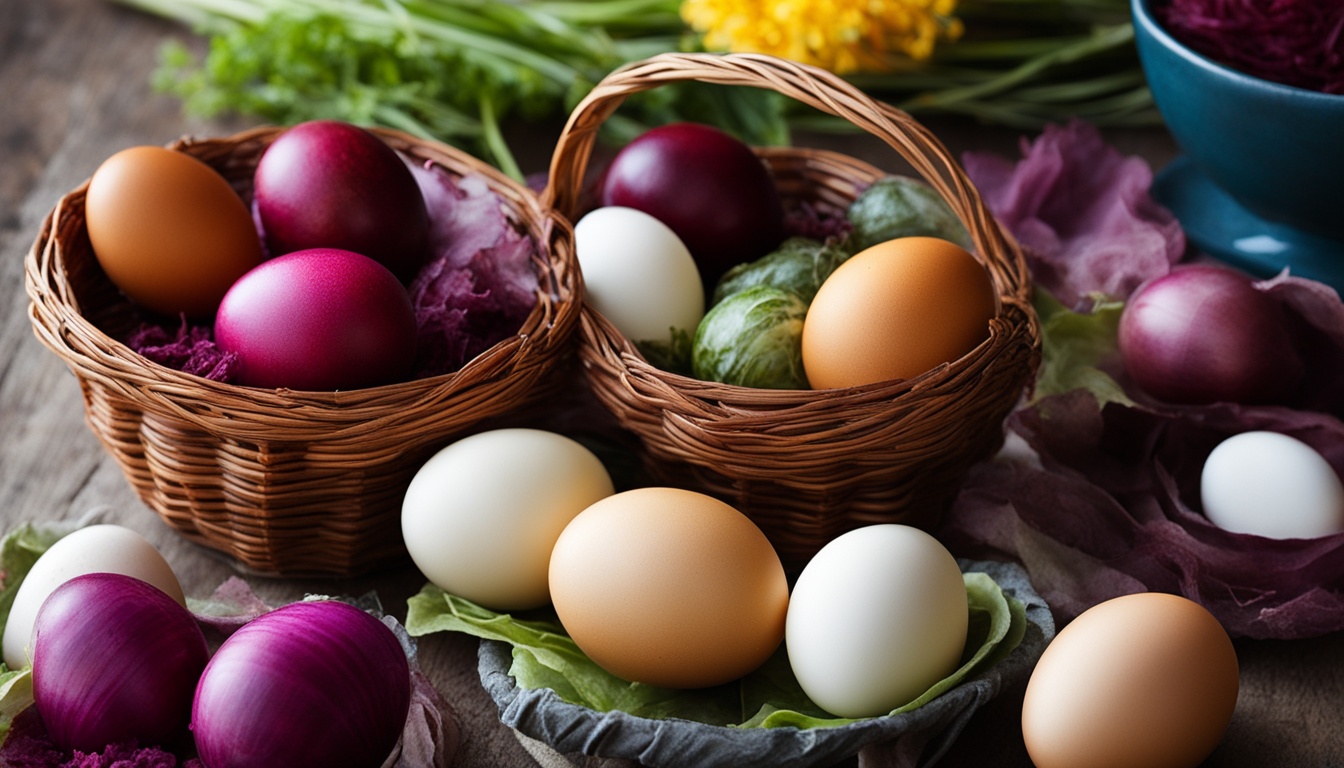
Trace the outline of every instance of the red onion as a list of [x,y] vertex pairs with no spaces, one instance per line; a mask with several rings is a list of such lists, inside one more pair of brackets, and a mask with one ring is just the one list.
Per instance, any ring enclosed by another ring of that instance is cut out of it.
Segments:
[[199,755],[207,768],[287,768],[308,764],[328,768],[378,768],[392,751],[405,724],[410,700],[410,671],[405,654],[393,631],[369,614],[345,603],[326,600],[294,603],[266,613],[244,625],[221,645],[201,676],[192,711],[192,726]]
[[144,581],[120,574],[94,573],[75,577],[54,590],[39,609],[33,632],[33,697],[52,742],[65,750],[95,752],[133,739],[142,744],[163,744],[185,733],[196,683],[210,656],[206,641],[191,613],[167,594]]
[[1257,289],[1249,276],[1209,264],[1180,267],[1136,289],[1122,315],[1118,331],[1118,344],[1126,373],[1141,390],[1162,401],[1186,404],[1226,402],[1245,404],[1283,403],[1296,392],[1304,373],[1304,365],[1294,349],[1283,308],[1269,295]]

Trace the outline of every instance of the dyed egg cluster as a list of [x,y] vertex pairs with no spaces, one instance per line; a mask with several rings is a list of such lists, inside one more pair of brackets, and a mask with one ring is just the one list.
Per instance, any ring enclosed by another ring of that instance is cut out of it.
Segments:
[[237,356],[239,382],[250,386],[312,390],[352,389],[404,380],[411,374],[416,348],[416,320],[410,297],[404,285],[429,255],[429,217],[418,184],[398,154],[371,132],[342,122],[314,121],[286,129],[264,151],[254,172],[252,210],[219,172],[188,154],[158,147],[133,147],[109,157],[90,178],[85,204],[88,233],[96,260],[110,279],[131,301],[157,314],[213,322],[214,340],[223,352]]

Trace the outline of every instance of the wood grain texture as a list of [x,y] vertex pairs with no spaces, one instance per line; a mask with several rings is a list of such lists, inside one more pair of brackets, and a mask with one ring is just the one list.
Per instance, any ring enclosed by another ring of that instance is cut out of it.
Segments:
[[[133,495],[123,476],[86,427],[77,380],[33,336],[22,282],[23,260],[43,218],[57,199],[87,178],[105,157],[132,144],[163,144],[185,134],[220,137],[250,126],[240,119],[197,120],[184,117],[176,100],[153,93],[148,83],[160,43],[171,35],[201,50],[200,41],[181,28],[101,0],[0,0],[0,530],[25,520],[70,518],[100,508],[104,519],[139,530],[164,553],[190,595],[203,597],[239,569],[232,563],[177,536]],[[1344,634],[1294,642],[1238,642],[1243,684],[1236,714],[1224,743],[1205,764],[1215,768],[1259,768],[1263,766],[1344,766]],[[599,768],[629,765],[606,760],[559,761],[530,744],[531,752],[502,725],[476,674],[476,641],[463,636],[433,636],[421,640],[421,662],[458,716],[464,734],[455,765],[503,768],[577,764]],[[1005,693],[979,713],[940,766],[1029,766],[1018,725],[1022,687]],[[360,594],[375,589],[391,614],[404,616],[406,600],[424,581],[412,568],[401,568],[351,580],[279,580],[243,574],[263,598],[276,605],[311,592]],[[985,150],[1016,157],[1021,133],[955,121],[927,121],[952,151]],[[1176,148],[1161,130],[1107,131],[1106,138],[1124,153],[1142,155],[1158,168],[1174,156]],[[894,154],[870,137],[809,137],[810,145],[846,152],[888,170],[903,170]],[[525,170],[544,171],[560,125],[547,124],[512,129],[529,140],[517,143]]]

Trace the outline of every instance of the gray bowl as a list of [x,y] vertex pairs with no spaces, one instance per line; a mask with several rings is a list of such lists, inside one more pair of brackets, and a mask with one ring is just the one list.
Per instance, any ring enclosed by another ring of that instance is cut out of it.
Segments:
[[647,719],[616,711],[605,713],[565,702],[551,689],[520,689],[508,672],[513,658],[508,643],[482,640],[479,651],[479,671],[483,686],[499,707],[501,721],[515,730],[530,751],[542,751],[555,761],[566,761],[566,756],[592,756],[627,759],[651,768],[805,768],[835,764],[872,744],[885,743],[906,755],[917,756],[920,765],[932,765],[952,744],[975,712],[1004,689],[1026,679],[1055,631],[1049,608],[1032,587],[1024,570],[1014,563],[962,562],[963,570],[984,572],[1026,607],[1027,632],[1020,644],[1002,660],[921,707],[899,715],[874,718],[831,728],[796,729],[791,727],[741,729],[676,719]]

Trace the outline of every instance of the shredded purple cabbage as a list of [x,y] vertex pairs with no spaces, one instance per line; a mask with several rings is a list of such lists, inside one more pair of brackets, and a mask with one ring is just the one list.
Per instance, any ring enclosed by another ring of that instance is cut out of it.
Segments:
[[1153,171],[1143,158],[1123,155],[1105,142],[1097,127],[1076,119],[1066,125],[1049,125],[1035,141],[1021,140],[1022,158],[1016,162],[992,153],[965,153],[962,164],[996,217],[1021,243],[1035,282],[1070,308],[1091,307],[1093,293],[1116,299],[1124,299],[1145,280],[1166,274],[1185,252],[1185,234],[1172,214],[1149,197]]
[[1154,7],[1154,15],[1173,37],[1203,55],[1248,75],[1283,84],[1331,94],[1344,94],[1344,4],[1336,0],[1170,0]]
[[173,332],[162,326],[144,323],[132,333],[127,342],[131,348],[146,358],[170,368],[217,381],[229,382],[235,380],[238,366],[238,355],[218,349],[213,339],[213,331],[211,327],[190,325],[184,316],[177,330]]
[[429,165],[412,169],[431,213],[431,247],[436,255],[411,282],[410,291],[419,329],[417,348],[417,376],[429,376],[456,371],[469,360],[517,332],[535,304],[538,279],[530,263],[535,244],[509,221],[501,201],[481,177],[468,175],[457,181]]
[[9,733],[0,749],[0,764],[9,768],[180,768],[204,768],[200,760],[193,757],[181,761],[173,754],[158,747],[139,747],[133,742],[111,745],[101,752],[85,753],[78,751],[66,754],[52,743],[35,708],[29,707],[13,719]]
[[836,211],[830,208],[803,201],[785,213],[784,228],[787,236],[803,237],[821,242],[839,242],[848,236],[853,227],[842,211]]

